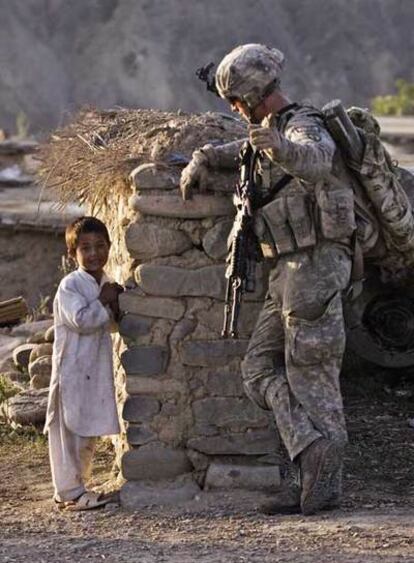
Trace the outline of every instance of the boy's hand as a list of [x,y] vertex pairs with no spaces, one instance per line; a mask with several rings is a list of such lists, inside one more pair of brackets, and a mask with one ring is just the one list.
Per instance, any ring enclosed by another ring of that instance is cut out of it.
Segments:
[[123,287],[116,283],[110,283],[108,282],[103,285],[100,294],[98,298],[104,306],[113,304],[118,302],[118,295],[124,291]]

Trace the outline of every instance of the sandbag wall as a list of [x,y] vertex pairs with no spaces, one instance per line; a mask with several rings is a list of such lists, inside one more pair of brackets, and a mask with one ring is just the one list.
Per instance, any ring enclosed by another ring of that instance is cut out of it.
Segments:
[[198,488],[232,488],[265,489],[277,486],[279,478],[277,466],[277,438],[268,414],[256,407],[244,396],[239,366],[262,303],[265,290],[262,270],[258,268],[258,289],[243,303],[240,321],[240,339],[227,341],[221,338],[225,289],[225,261],[228,237],[234,214],[230,191],[236,177],[228,173],[216,178],[216,185],[221,185],[222,193],[197,194],[189,201],[182,201],[178,188],[180,168],[148,161],[132,172],[131,179],[134,193],[129,201],[128,221],[124,220],[125,264],[130,264],[132,275],[127,283],[128,289],[121,297],[121,308],[124,314],[120,327],[122,342],[119,346],[121,365],[118,381],[125,380],[126,398],[122,411],[126,434],[127,451],[122,455],[122,474],[128,482],[123,491],[123,504],[134,506],[146,500],[152,485],[155,490],[163,490],[163,502],[193,495]]

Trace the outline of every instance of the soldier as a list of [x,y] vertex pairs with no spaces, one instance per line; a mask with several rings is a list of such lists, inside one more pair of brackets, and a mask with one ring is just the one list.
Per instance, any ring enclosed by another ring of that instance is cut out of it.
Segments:
[[[276,193],[271,201],[255,212],[255,228],[265,257],[271,260],[268,292],[242,364],[242,376],[246,394],[260,407],[273,412],[279,434],[291,460],[299,470],[300,485],[284,486],[262,510],[268,514],[301,512],[306,515],[337,506],[340,498],[343,451],[347,438],[339,378],[345,342],[342,296],[350,286],[355,222],[352,182],[333,141],[326,129],[320,112],[312,107],[292,103],[279,85],[285,58],[279,50],[258,44],[246,44],[238,47],[225,56],[217,68],[215,82],[219,95],[249,122],[249,141],[259,153],[255,174],[256,185],[263,196]],[[190,198],[194,187],[202,188],[211,169],[236,167],[241,140],[219,146],[207,145],[193,153],[193,158],[182,174],[181,188],[184,199]]]

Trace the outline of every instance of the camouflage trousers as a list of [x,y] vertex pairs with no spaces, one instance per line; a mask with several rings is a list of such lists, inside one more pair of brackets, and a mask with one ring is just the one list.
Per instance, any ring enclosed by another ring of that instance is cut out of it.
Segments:
[[333,242],[323,242],[311,249],[281,257],[270,273],[268,294],[252,335],[242,367],[243,384],[247,395],[260,407],[274,412],[277,428],[291,460],[295,459],[308,445],[321,436],[328,438],[343,446],[347,440],[347,436],[339,380],[339,376],[345,344],[345,331],[342,307],[342,293],[349,285],[351,270],[351,259],[347,249]]

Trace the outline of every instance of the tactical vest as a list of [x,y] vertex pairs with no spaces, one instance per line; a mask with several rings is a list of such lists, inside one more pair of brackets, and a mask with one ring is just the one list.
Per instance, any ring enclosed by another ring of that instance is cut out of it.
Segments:
[[[260,159],[257,166],[256,183],[265,204],[260,207],[256,214],[255,229],[264,257],[269,258],[311,248],[320,240],[332,240],[349,246],[356,228],[353,191],[350,179],[345,177],[341,182],[337,177],[328,180],[324,179],[319,182],[308,184],[281,171],[274,186],[270,186],[271,170],[275,165],[265,157]],[[277,127],[283,134],[289,121],[297,111],[305,108],[292,103],[277,116]],[[314,116],[322,120],[322,112],[310,107],[307,116]]]

